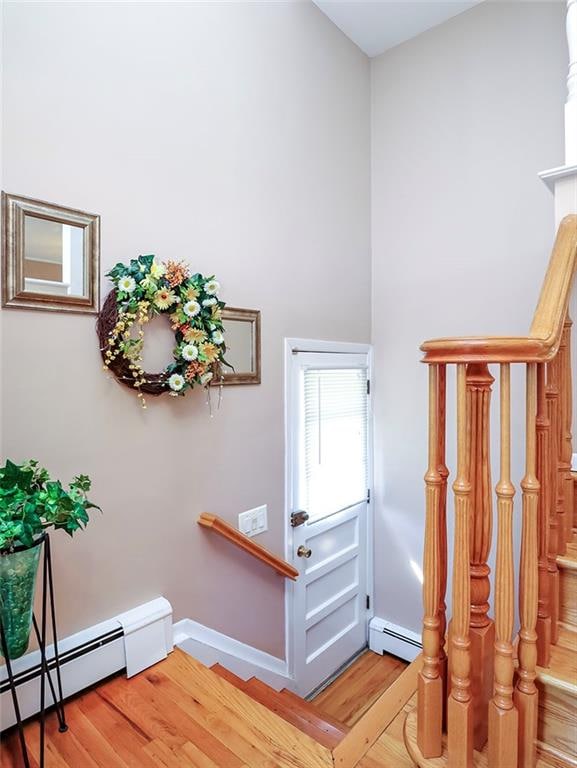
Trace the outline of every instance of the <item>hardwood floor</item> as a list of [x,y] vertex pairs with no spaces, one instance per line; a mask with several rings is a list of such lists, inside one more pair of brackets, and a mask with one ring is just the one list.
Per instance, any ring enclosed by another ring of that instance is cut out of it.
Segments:
[[330,685],[312,700],[317,709],[348,726],[353,726],[379,696],[391,685],[407,666],[405,662],[393,656],[385,655],[381,656],[370,651],[366,651]]
[[[69,729],[67,733],[59,734],[55,715],[50,715],[47,724],[46,768],[298,768],[332,768],[332,759],[330,751],[210,670],[181,651],[176,649],[169,658],[129,680],[119,676],[67,702],[66,713]],[[374,699],[396,679],[406,665],[395,658],[366,653],[313,702],[322,713],[348,725],[354,724]],[[413,768],[403,745],[402,724],[405,713],[401,711],[383,735],[359,763],[359,768]],[[0,749],[0,768],[23,768],[15,732],[3,739]],[[32,722],[25,728],[32,768],[38,768],[39,746],[38,723]]]

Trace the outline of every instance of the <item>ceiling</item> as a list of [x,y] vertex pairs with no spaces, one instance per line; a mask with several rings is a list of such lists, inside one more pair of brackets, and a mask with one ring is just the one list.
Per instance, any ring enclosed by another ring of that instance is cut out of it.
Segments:
[[483,0],[450,0],[443,2],[435,0],[405,1],[371,0],[313,0],[318,7],[360,48],[371,58],[429,29],[474,6]]

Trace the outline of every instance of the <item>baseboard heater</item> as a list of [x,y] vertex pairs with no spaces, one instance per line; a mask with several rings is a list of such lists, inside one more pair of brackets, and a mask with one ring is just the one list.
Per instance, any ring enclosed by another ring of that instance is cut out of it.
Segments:
[[378,653],[390,653],[408,661],[413,661],[422,650],[422,644],[420,635],[406,628],[397,625],[378,617],[373,617],[370,622],[369,627],[369,645],[370,649]]
[[[67,698],[116,673],[124,671],[131,676],[166,657],[172,649],[172,608],[165,598],[158,598],[64,639],[58,643],[63,694]],[[39,713],[41,660],[40,651],[36,650],[12,662],[12,666],[22,719],[26,719]],[[16,723],[6,666],[0,667],[0,732]],[[54,647],[50,645],[46,650],[49,668],[55,681]],[[54,705],[48,685],[46,691],[46,707]]]
[[[124,630],[120,628],[101,635],[81,645],[71,649],[65,653],[60,653],[60,665],[62,670],[65,665],[90,653],[101,648],[103,646],[120,639],[124,638]],[[42,664],[38,663],[29,669],[25,669],[14,675],[14,681],[17,688],[26,683],[31,681],[40,676]],[[0,685],[0,694],[10,690],[10,685],[7,679],[6,669],[4,666],[3,673],[3,681]],[[48,668],[51,673],[56,667],[55,658],[48,658]],[[53,654],[53,645],[51,648]]]

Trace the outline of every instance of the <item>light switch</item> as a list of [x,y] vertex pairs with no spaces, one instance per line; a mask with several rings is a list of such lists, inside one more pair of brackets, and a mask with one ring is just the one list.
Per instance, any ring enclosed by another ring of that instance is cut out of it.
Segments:
[[268,530],[267,511],[267,506],[264,505],[239,514],[239,520],[238,527],[241,532],[248,536],[254,536]]

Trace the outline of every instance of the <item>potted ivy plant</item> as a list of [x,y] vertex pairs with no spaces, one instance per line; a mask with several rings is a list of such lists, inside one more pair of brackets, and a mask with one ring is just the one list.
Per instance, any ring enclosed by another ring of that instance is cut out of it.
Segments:
[[0,470],[0,614],[5,633],[8,658],[16,659],[27,651],[32,621],[33,605],[40,551],[45,532],[50,528],[63,529],[72,536],[76,530],[84,528],[89,521],[88,510],[98,507],[88,500],[87,494],[92,484],[86,474],[75,477],[67,490],[59,480],[52,480],[46,470],[33,460],[18,464],[8,460]]

